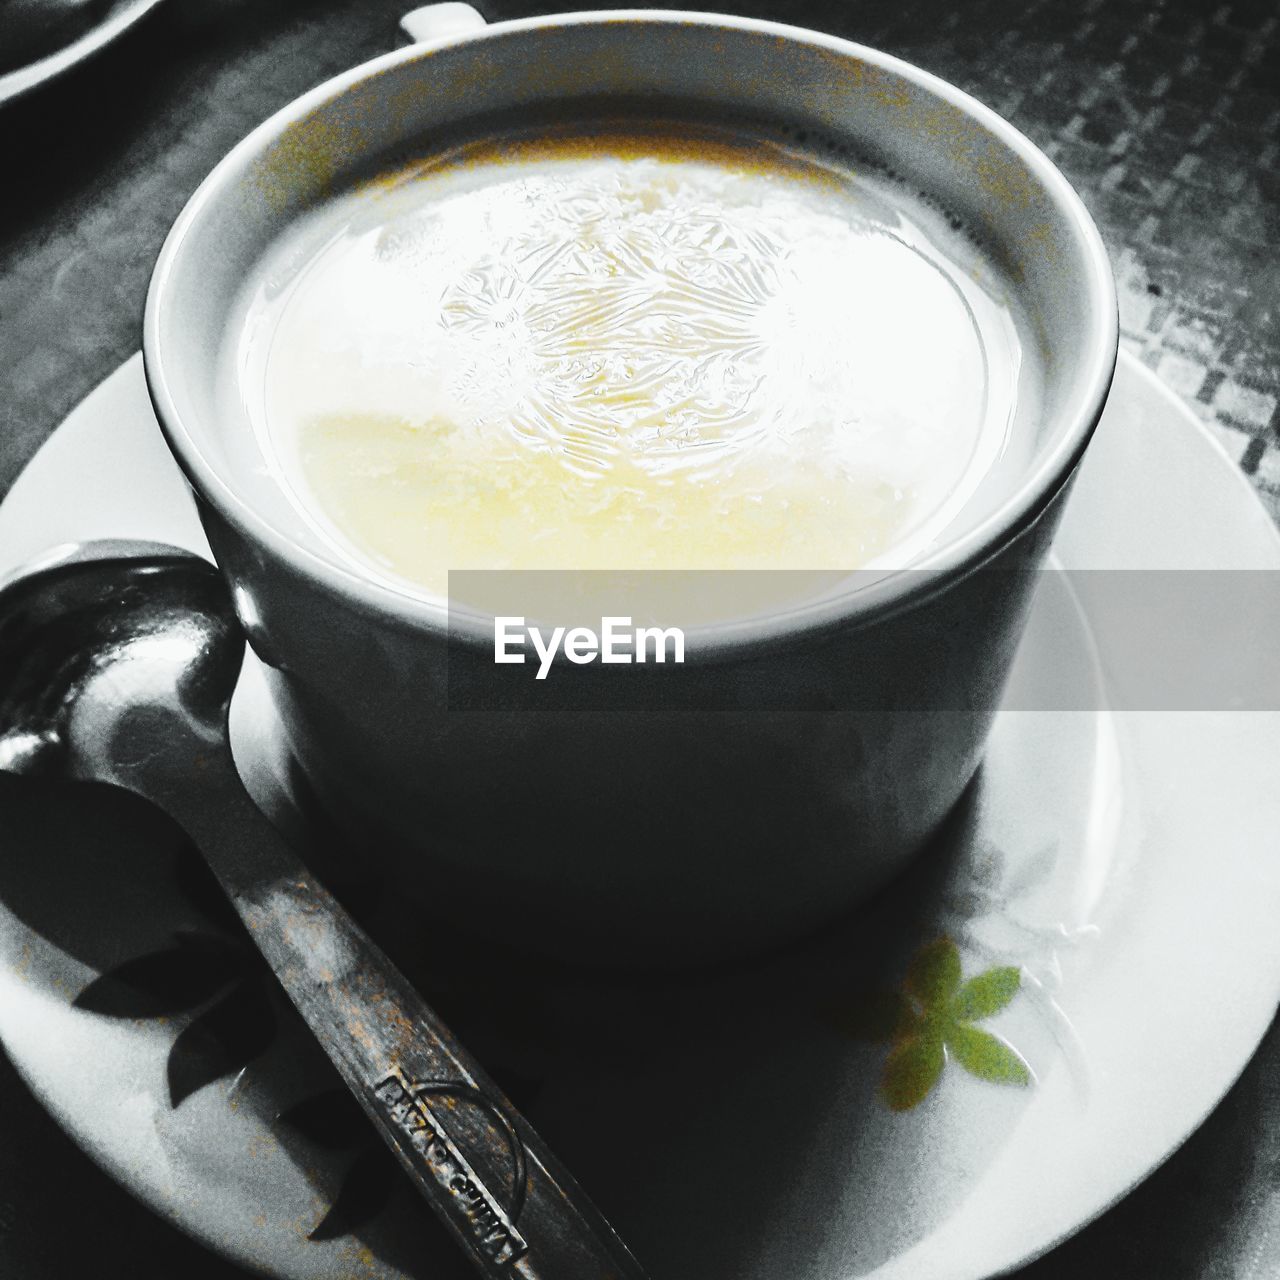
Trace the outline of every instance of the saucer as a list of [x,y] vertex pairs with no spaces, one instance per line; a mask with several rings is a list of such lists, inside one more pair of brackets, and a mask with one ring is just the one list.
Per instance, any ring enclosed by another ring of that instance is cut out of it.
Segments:
[[[837,927],[782,954],[720,970],[629,979],[471,950],[459,966],[426,921],[406,924],[377,885],[349,879],[334,886],[413,974],[428,997],[507,1089],[654,1275],[802,1280],[976,1280],[1027,1262],[1107,1208],[1175,1149],[1230,1087],[1272,1019],[1280,991],[1280,862],[1269,856],[1280,821],[1280,723],[1274,713],[1109,711],[1099,672],[1093,711],[1002,711],[980,776],[934,844],[898,882]],[[0,1039],[32,1091],[89,1155],[159,1213],[240,1264],[289,1280],[465,1277],[464,1264],[386,1156],[246,942],[196,854],[173,824],[139,800],[97,785],[12,781],[0,774]],[[1178,401],[1127,355],[1054,548],[1064,568],[1280,568],[1280,539],[1242,476]],[[63,542],[113,536],[171,542],[208,554],[183,482],[155,427],[137,356],[96,389],[36,456],[0,509],[0,575]],[[250,791],[326,867],[251,662],[233,708],[233,746]],[[1020,656],[1023,682],[1090,648],[1088,623],[1063,592],[1038,600]]]
[[72,69],[124,35],[154,8],[160,0],[115,0],[94,13],[91,21],[76,30],[76,34],[65,44],[26,64],[0,74],[0,105],[17,98]]

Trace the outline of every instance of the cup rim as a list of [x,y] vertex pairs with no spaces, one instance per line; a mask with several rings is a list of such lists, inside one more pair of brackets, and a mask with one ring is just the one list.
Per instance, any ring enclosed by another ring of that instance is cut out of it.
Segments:
[[143,330],[144,371],[151,401],[166,442],[195,492],[248,542],[265,547],[302,578],[365,609],[409,627],[491,642],[491,633],[462,611],[328,559],[280,530],[238,494],[231,477],[211,461],[180,412],[165,378],[161,322],[178,260],[205,210],[236,171],[288,128],[369,77],[428,56],[440,48],[482,44],[496,37],[548,28],[594,25],[694,26],[767,35],[805,44],[894,73],[960,110],[1022,161],[1070,225],[1085,260],[1084,280],[1093,319],[1079,360],[1084,388],[1052,446],[1042,450],[1014,489],[983,519],[904,566],[886,570],[870,583],[750,618],[687,629],[686,644],[702,657],[839,627],[858,626],[915,605],[989,561],[1037,519],[1072,476],[1100,418],[1114,374],[1119,338],[1118,307],[1108,256],[1097,227],[1077,193],[1049,158],[1018,129],[967,92],[903,59],[835,35],[769,20],[692,10],[617,9],[542,15],[493,23],[426,44],[413,44],[378,56],[333,77],[291,101],[248,134],[215,165],[180,212],[162,247],[147,292]]

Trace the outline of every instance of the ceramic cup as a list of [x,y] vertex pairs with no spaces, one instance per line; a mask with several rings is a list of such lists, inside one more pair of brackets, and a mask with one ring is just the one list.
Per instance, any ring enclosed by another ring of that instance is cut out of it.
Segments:
[[[267,667],[273,702],[301,769],[351,848],[436,923],[581,956],[671,961],[756,949],[823,924],[884,883],[929,841],[974,775],[1028,609],[1033,583],[1111,383],[1118,341],[1114,291],[1102,242],[1081,203],[1051,163],[1010,125],[954,87],[897,59],[827,35],[745,18],[653,11],[569,14],[484,25],[462,5],[442,6],[453,35],[384,55],[309,92],[260,126],[216,167],[177,220],[157,264],[146,307],[144,353],[149,392],[171,449],[190,481],[208,538],[254,649]],[[378,582],[323,545],[245,446],[247,427],[222,407],[213,359],[237,295],[268,244],[301,213],[379,167],[501,118],[598,113],[602,101],[615,113],[770,122],[817,133],[891,170],[967,222],[1011,276],[1043,342],[1044,397],[1023,462],[980,488],[961,521],[910,567],[804,607],[690,635],[677,686],[652,671],[630,681],[603,667],[577,681],[506,683],[502,697],[470,697],[495,680],[492,632],[450,625],[446,609]]]

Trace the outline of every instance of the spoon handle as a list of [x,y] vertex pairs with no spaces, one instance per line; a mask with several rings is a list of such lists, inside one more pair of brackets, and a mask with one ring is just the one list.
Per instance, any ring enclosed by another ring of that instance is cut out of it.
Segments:
[[185,826],[227,893],[261,953],[355,1097],[416,1185],[483,1275],[496,1280],[643,1280],[643,1271],[601,1215],[537,1135],[389,959],[314,878],[246,794],[227,753],[216,762],[207,755],[195,761],[201,777],[199,804],[189,802],[198,789],[135,776],[131,782]]

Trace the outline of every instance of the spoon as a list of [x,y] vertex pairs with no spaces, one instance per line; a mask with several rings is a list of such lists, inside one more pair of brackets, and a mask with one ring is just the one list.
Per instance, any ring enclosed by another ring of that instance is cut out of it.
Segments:
[[213,566],[176,548],[137,542],[92,542],[60,549],[21,575],[0,583],[0,771],[105,782],[139,793],[179,821],[204,856],[265,959],[362,1108],[482,1275],[495,1280],[642,1280],[645,1273],[534,1131],[394,966],[323,887],[249,798],[234,767],[228,739],[227,712],[243,661],[244,641],[225,586]]

